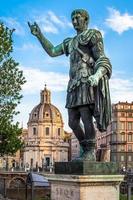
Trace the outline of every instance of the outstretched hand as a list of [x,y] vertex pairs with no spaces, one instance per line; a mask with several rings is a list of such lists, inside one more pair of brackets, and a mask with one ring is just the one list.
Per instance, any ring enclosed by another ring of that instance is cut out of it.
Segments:
[[32,24],[29,22],[28,21],[28,25],[30,29],[32,34],[36,36],[40,35],[41,31],[37,23],[35,21],[34,24]]

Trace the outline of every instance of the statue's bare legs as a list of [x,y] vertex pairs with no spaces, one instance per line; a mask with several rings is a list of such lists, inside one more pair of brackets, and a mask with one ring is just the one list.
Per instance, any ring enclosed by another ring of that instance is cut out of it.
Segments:
[[[69,121],[69,125],[70,127],[73,131],[75,135],[79,141],[80,144],[83,150],[83,155],[82,153],[81,159],[86,160],[94,161],[96,160],[95,153],[95,131],[93,123],[93,119],[92,115],[93,111],[93,106],[91,105],[87,105],[83,106],[79,106],[71,109],[68,109]],[[82,120],[84,128],[83,126],[83,129],[80,123],[80,119]]]

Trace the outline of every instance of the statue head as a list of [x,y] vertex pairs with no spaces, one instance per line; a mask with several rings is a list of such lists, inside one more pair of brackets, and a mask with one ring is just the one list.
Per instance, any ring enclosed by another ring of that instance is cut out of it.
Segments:
[[[77,19],[78,20],[77,25],[78,23],[78,27],[79,25],[81,29],[83,29],[87,28],[89,21],[89,15],[87,11],[83,9],[76,9],[72,11],[71,16],[72,22],[75,29],[77,29],[76,21],[75,23],[74,20],[77,21],[74,19]],[[82,21],[81,19],[82,17]]]

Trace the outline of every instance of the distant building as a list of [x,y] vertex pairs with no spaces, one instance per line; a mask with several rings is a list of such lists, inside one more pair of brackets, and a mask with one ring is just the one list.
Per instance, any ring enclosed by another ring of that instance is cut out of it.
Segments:
[[97,161],[110,162],[110,148],[111,132],[111,124],[110,124],[107,129],[107,131],[101,133],[96,127],[96,151]]
[[22,160],[21,162],[20,154],[20,150],[18,150],[15,154],[11,156],[10,154],[10,156],[8,155],[9,156],[6,155],[2,157],[0,157],[0,167],[1,169],[12,170],[16,168],[16,169],[19,168],[17,169],[21,168]]
[[71,161],[71,156],[72,152],[71,145],[71,139],[72,133],[70,132],[66,132],[65,130],[64,135],[64,142],[67,142],[69,144],[68,153],[68,161]]
[[45,167],[49,167],[54,164],[55,161],[68,161],[68,151],[69,145],[68,141],[64,142],[64,133],[62,116],[58,108],[51,104],[51,93],[45,86],[44,90],[41,91],[40,96],[40,103],[36,106],[33,109],[30,114],[28,124],[28,135],[25,135],[24,142],[25,140],[24,156],[23,161],[25,166],[30,166],[30,168],[34,168],[38,167],[42,168]]
[[110,160],[113,162],[119,162],[120,166],[120,167],[133,168],[133,101],[132,103],[124,102],[118,102],[120,103],[113,104],[112,107],[112,121],[108,128],[107,133],[102,134],[98,133],[97,136],[97,147],[99,148],[103,146],[105,146],[107,147],[105,148],[110,150]]
[[71,138],[71,160],[73,160],[78,157],[80,156],[80,147],[79,142],[75,135],[73,134],[75,133],[72,133]]
[[110,141],[111,149],[111,161],[118,162],[119,162],[121,166],[125,166],[127,168],[133,167],[133,101],[132,103],[124,102],[120,102],[118,103],[113,105],[112,107],[113,119],[112,126],[111,143]]

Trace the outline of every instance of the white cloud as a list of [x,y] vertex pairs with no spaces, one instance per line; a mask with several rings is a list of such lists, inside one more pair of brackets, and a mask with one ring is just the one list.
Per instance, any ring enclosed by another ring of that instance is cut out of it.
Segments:
[[130,102],[133,101],[133,77],[131,78],[121,78],[121,75],[122,73],[115,75],[111,78],[110,82],[111,98],[113,103],[116,103],[120,101],[126,101]]
[[72,28],[72,24],[63,16],[64,17],[60,16],[57,16],[54,12],[50,11],[46,12],[48,13],[42,15],[36,16],[34,18],[36,22],[40,25],[43,32],[46,32],[55,34],[59,33],[61,29],[70,28]]
[[[47,19],[45,19],[44,23],[42,20],[39,22],[41,25],[43,33],[44,32],[56,34],[59,32],[57,27],[51,22]],[[37,22],[39,21],[38,19]]]
[[130,30],[128,29],[133,29],[133,15],[131,15],[128,13],[127,12],[123,14],[119,13],[121,12],[117,10],[112,8],[109,8],[109,16],[106,20],[106,24],[115,31],[119,33],[120,34],[124,32],[125,31]]
[[24,71],[23,72],[25,77],[27,81],[23,87],[23,90],[24,94],[37,94],[42,88],[46,83],[50,89],[50,90],[55,91],[62,91],[66,90],[68,79],[68,75],[59,73],[51,72],[42,71],[38,69],[29,68],[23,67],[20,68]]
[[63,27],[65,26],[64,22],[57,16],[56,16],[54,12],[50,11],[48,11],[48,16],[51,21],[56,24]]
[[5,22],[5,23],[7,26],[8,27],[11,29],[15,29],[15,34],[19,35],[23,35],[21,36],[25,35],[25,32],[23,27],[16,19],[9,17],[0,17],[3,22]]
[[50,11],[48,11],[47,16],[49,20],[55,24],[60,26],[61,27],[66,28],[67,27],[71,28],[72,27],[72,23],[67,20],[65,16],[57,16],[54,12]]
[[[25,67],[21,67],[22,71],[23,70],[25,78],[26,78],[27,82],[23,87],[23,90],[24,94],[30,94],[30,95],[34,94],[38,94],[38,90],[39,92],[45,84],[47,84],[51,91],[66,91],[67,87],[68,79],[69,79],[68,74],[66,74],[54,72],[41,71],[40,69]],[[113,75],[110,81],[110,86],[111,96],[112,102],[125,101],[133,101],[133,78],[122,78],[123,73],[120,72],[120,73]]]
[[28,43],[23,43],[23,45],[19,47],[17,47],[16,45],[15,50],[24,51],[28,51],[26,50],[30,51],[28,50],[37,51],[42,51],[42,49],[43,48],[39,47],[39,45]]

